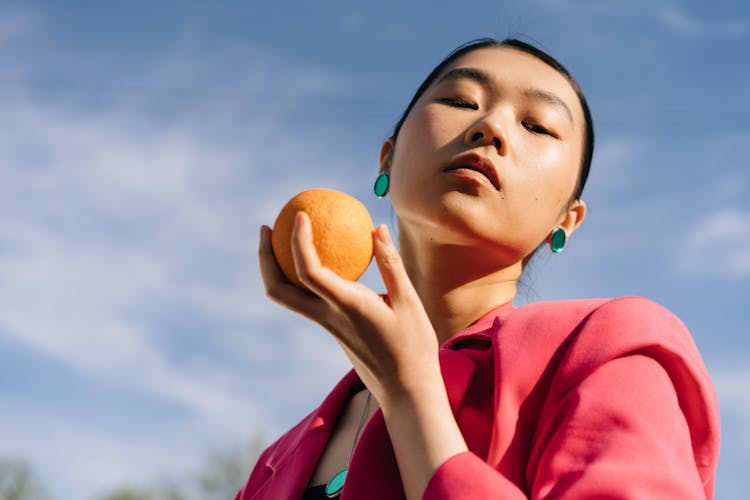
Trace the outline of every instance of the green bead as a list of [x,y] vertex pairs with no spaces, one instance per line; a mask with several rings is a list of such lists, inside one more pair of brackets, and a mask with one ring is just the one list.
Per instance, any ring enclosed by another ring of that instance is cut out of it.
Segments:
[[343,469],[334,475],[326,485],[325,492],[328,497],[332,498],[338,495],[342,491],[347,473],[348,469]]
[[553,253],[559,253],[563,251],[566,240],[566,234],[563,229],[558,227],[552,232],[551,239],[551,248]]
[[377,197],[382,198],[386,195],[389,189],[389,184],[390,182],[389,175],[384,173],[379,175],[376,179],[374,186],[374,192]]

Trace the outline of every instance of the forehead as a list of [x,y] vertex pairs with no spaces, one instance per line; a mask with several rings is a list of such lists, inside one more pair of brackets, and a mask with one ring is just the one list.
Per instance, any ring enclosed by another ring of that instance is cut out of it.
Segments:
[[582,122],[583,112],[578,98],[573,88],[567,78],[545,62],[530,54],[511,47],[485,47],[469,52],[456,59],[444,68],[440,75],[436,78],[435,83],[439,82],[444,75],[455,68],[469,68],[481,70],[491,78],[493,84],[503,91],[510,92],[524,90],[533,88],[553,93],[562,99],[574,113],[578,122]]

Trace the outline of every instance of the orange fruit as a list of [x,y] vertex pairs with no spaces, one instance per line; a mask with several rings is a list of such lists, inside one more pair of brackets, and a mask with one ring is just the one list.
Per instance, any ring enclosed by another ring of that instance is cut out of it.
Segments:
[[356,281],[368,267],[373,255],[373,247],[372,232],[374,228],[369,212],[363,204],[355,198],[339,191],[317,188],[301,192],[289,200],[281,210],[274,224],[272,235],[272,248],[278,264],[288,279],[298,285],[303,286],[296,273],[291,248],[291,235],[296,213],[303,210],[309,217],[311,222],[314,244],[322,265],[331,269],[344,279]]

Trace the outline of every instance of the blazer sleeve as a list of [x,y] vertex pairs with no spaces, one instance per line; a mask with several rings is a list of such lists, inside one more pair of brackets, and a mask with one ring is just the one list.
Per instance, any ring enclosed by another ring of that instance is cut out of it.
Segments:
[[621,498],[625,499],[658,498],[705,499],[706,495],[693,455],[690,430],[671,380],[662,366],[652,358],[637,354],[610,361],[597,369],[560,401],[556,410],[549,418],[538,461],[532,475],[530,497],[575,499],[596,498]]
[[700,358],[684,325],[668,311],[644,298],[610,302],[593,313],[563,343],[565,354],[556,370],[533,437],[526,469],[526,485],[522,488],[508,480],[491,466],[469,452],[456,455],[439,467],[427,487],[423,498],[433,500],[483,498],[582,499],[605,498],[630,499],[655,498],[705,499],[713,497],[713,477],[718,455],[718,408],[713,390]]
[[483,498],[488,499],[520,500],[528,498],[519,487],[471,452],[467,451],[453,456],[441,465],[436,471],[426,487],[423,500],[466,500]]

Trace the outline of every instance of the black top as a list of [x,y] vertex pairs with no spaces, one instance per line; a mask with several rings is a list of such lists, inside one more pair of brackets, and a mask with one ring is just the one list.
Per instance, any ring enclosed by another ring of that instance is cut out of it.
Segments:
[[[328,497],[325,492],[326,485],[325,484],[321,485],[308,487],[305,492],[302,500],[328,500]],[[339,494],[331,498],[339,498]]]

